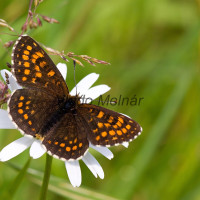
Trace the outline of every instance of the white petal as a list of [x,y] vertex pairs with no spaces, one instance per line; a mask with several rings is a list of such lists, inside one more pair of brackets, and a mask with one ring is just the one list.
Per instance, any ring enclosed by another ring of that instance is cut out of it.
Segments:
[[0,129],[15,129],[15,127],[13,123],[9,117],[8,112],[6,110],[0,109]]
[[129,144],[129,142],[123,142],[122,145],[127,148],[128,148]]
[[16,140],[5,147],[4,147],[0,153],[0,161],[4,162],[5,161],[9,160],[14,157],[18,155],[28,148],[33,142],[35,140],[32,138],[28,137],[24,136],[26,137],[18,138],[20,139]]
[[76,161],[65,161],[65,165],[68,175],[70,181],[74,188],[75,187],[79,187],[81,184],[82,179],[80,165],[79,166],[79,161],[75,160]]
[[[79,96],[84,95],[89,88],[93,85],[98,78],[99,76],[99,74],[94,73],[90,73],[92,74],[89,74],[80,81],[77,85],[77,91],[79,95]],[[72,95],[76,95],[76,88],[74,87],[70,93]]]
[[62,75],[64,79],[65,80],[66,80],[67,72],[67,65],[64,63],[59,63],[58,62],[57,67]]
[[40,140],[34,140],[33,144],[31,145],[30,152],[29,152],[31,157],[34,159],[36,159],[42,156],[46,151],[46,150],[42,145]]
[[[97,85],[99,86],[95,86],[89,89],[85,94],[85,98],[89,98],[93,100],[97,98],[101,95],[105,93],[111,89],[111,88],[106,85]],[[90,103],[91,101],[87,99],[88,100],[87,103]]]
[[3,69],[5,70],[1,70],[1,74],[4,80],[5,81],[6,81],[5,72],[8,74],[9,78],[9,82],[8,86],[11,91],[22,88],[16,81],[16,80],[12,74],[12,73],[7,70]]
[[83,161],[94,175],[96,178],[96,173],[102,180],[104,177],[104,172],[101,166],[97,160],[88,152],[87,153],[82,159]]
[[113,153],[106,147],[101,147],[95,146],[91,144],[90,143],[90,147],[94,149],[110,160],[114,157]]

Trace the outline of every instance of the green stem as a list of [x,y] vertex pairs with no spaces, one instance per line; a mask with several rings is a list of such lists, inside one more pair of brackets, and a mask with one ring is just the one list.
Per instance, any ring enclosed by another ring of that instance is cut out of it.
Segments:
[[51,156],[47,154],[46,155],[46,163],[44,175],[43,180],[41,191],[39,200],[46,200],[47,193],[48,187],[50,176],[52,161],[52,156]]
[[28,168],[30,164],[31,158],[32,157],[30,157],[24,166],[16,177],[14,181],[9,190],[10,199],[12,199],[12,196],[13,198],[22,181],[26,174]]

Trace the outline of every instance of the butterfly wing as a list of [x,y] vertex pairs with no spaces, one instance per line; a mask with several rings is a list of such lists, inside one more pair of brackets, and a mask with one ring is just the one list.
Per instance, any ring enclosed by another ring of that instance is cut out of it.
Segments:
[[134,139],[141,133],[142,129],[140,125],[136,122],[130,118],[121,114],[102,107],[86,104],[81,104],[78,110],[88,127],[87,128],[88,132],[87,135],[88,139],[92,144],[96,145],[107,146],[111,146],[121,144],[124,142],[128,142],[133,140]]
[[73,113],[66,113],[49,131],[47,135],[45,136],[43,141],[42,143],[46,148],[48,153],[59,159],[64,160],[72,160],[79,159],[85,154],[89,147],[89,143],[87,137],[87,131],[89,131],[85,128],[85,124],[80,120],[80,116],[72,114]]
[[16,42],[13,49],[12,58],[12,71],[16,77],[17,81],[21,86],[29,88],[38,88],[47,92],[50,94],[60,97],[64,96],[64,94],[68,94],[68,89],[66,84],[61,74],[51,59],[46,53],[39,45],[38,43],[28,36],[21,36]]
[[46,92],[34,89],[17,89],[12,95],[8,103],[8,111],[12,119],[17,126],[21,131],[22,132],[35,137],[38,135],[36,134],[44,135],[47,131],[47,125],[51,124],[51,122],[50,122],[52,118],[59,109],[59,102],[52,96],[47,94]]

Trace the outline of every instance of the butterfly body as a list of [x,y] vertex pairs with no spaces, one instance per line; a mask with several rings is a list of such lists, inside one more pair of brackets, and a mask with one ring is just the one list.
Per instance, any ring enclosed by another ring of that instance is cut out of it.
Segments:
[[12,60],[12,70],[18,82],[23,88],[17,90],[12,94],[8,104],[8,111],[13,121],[21,131],[23,133],[39,139],[47,150],[47,152],[57,158],[64,160],[71,160],[80,159],[87,151],[89,147],[89,143],[100,146],[111,146],[121,144],[124,142],[128,142],[136,138],[141,133],[142,129],[139,124],[130,118],[118,113],[99,106],[80,103],[80,97],[70,95],[68,88],[61,74],[53,62],[43,49],[39,45],[38,43],[28,36],[21,36],[16,43],[13,49]]

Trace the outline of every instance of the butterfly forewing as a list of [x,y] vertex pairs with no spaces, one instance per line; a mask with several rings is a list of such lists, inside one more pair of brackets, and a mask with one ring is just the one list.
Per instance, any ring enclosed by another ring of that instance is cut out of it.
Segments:
[[12,69],[19,84],[25,87],[32,88],[39,88],[37,89],[48,91],[51,95],[55,95],[61,97],[68,93],[68,89],[66,84],[62,76],[57,68],[51,59],[46,53],[39,45],[38,43],[28,36],[21,36],[17,41],[13,49],[12,60]]
[[130,118],[125,116],[121,114],[98,106],[92,105],[82,104],[84,105],[80,105],[80,115],[84,118],[86,123],[87,123],[88,135],[88,139],[92,144],[96,145],[107,146],[111,146],[121,144],[124,142],[128,142],[133,140],[134,139],[141,133],[142,129],[139,124]]

